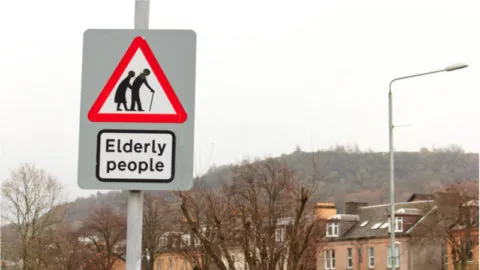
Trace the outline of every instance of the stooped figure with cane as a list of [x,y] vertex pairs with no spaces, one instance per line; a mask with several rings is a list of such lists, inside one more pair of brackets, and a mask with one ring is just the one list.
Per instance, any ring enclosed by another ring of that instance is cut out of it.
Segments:
[[120,106],[123,105],[126,112],[127,110],[128,112],[127,106],[126,93],[127,89],[133,87],[130,83],[131,78],[135,77],[135,72],[133,71],[129,71],[127,77],[122,80],[117,89],[115,94],[114,101],[117,105],[117,111],[121,111],[121,110]]
[[153,95],[155,91],[152,88],[148,83],[146,77],[150,74],[150,70],[148,69],[144,69],[143,72],[138,75],[134,80],[131,87],[131,95],[132,95],[130,111],[136,111],[134,107],[138,107],[138,111],[144,111],[142,107],[141,101],[140,98],[140,90],[141,86],[145,84],[150,90],[152,93],[152,98],[150,104],[150,111],[152,105],[153,99]]

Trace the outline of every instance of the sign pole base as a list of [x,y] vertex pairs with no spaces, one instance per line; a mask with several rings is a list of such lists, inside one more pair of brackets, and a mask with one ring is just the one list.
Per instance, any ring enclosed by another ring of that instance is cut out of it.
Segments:
[[126,270],[141,270],[142,252],[142,234],[143,212],[143,192],[135,190],[130,190],[128,196],[128,213],[127,220],[126,259]]

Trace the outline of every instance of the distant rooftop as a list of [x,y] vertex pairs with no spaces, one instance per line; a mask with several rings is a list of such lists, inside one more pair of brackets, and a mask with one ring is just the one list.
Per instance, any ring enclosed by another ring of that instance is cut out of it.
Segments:
[[415,208],[401,208],[397,210],[396,209],[395,214],[399,214],[416,215],[423,215],[423,211],[421,209]]
[[330,220],[334,220],[351,221],[359,221],[359,217],[358,215],[346,214],[337,214],[327,219]]
[[480,201],[476,200],[471,200],[467,202],[463,205],[466,206],[474,206],[478,207],[479,205],[479,203]]
[[415,193],[411,195],[411,196],[407,201],[407,202],[418,201],[428,200],[432,200],[434,199],[434,195],[432,194],[425,194],[419,193]]
[[[351,221],[358,221],[349,229],[344,234],[332,240],[343,240],[365,238],[388,237],[388,224],[390,208],[390,204],[380,204],[378,205],[374,205],[359,207],[358,215],[351,215],[339,214],[331,216],[328,220]],[[418,201],[400,202],[395,203],[396,214],[414,215],[421,216],[425,215],[434,205],[434,200],[416,200]],[[409,230],[407,226],[403,231]],[[424,197],[416,197],[419,198],[426,198]]]
[[277,223],[278,226],[281,226],[293,224],[294,219],[292,218],[294,217],[284,217],[282,218],[278,218]]
[[[395,203],[395,207],[397,208],[401,206],[406,206],[420,204],[431,203],[435,202],[432,200],[423,200],[419,201],[403,202],[397,202]],[[387,203],[388,204],[382,204],[365,206],[359,207],[359,209],[363,209],[378,208],[383,208],[388,207],[391,205]]]

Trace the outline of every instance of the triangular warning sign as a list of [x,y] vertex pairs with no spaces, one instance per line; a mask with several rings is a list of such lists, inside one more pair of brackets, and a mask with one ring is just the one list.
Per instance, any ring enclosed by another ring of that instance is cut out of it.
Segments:
[[144,38],[140,37],[136,37],[131,44],[91,108],[88,114],[88,119],[93,122],[126,122],[171,123],[182,123],[186,121],[187,115],[183,107],[149,46]]

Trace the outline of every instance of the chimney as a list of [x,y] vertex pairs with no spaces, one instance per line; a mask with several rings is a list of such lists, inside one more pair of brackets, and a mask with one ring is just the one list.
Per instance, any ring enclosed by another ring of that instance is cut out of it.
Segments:
[[336,215],[337,214],[337,210],[335,204],[332,202],[317,202],[315,206],[315,215],[318,220],[325,220],[332,216]]
[[368,205],[368,203],[364,202],[357,202],[351,201],[349,202],[345,202],[345,214],[359,215],[359,208]]

